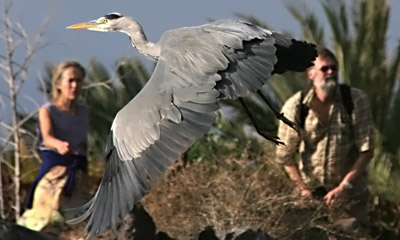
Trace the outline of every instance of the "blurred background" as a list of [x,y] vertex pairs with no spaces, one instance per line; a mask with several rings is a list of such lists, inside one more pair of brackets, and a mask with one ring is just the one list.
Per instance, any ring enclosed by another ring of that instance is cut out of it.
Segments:
[[[51,76],[50,69],[60,61],[71,59],[81,62],[88,70],[82,101],[89,105],[91,117],[89,141],[90,173],[94,190],[101,176],[103,167],[102,156],[105,141],[115,114],[140,91],[150,76],[155,63],[133,49],[127,37],[121,33],[107,34],[96,32],[67,30],[65,26],[98,18],[110,12],[118,12],[135,18],[142,26],[149,40],[156,42],[163,32],[174,28],[204,24],[209,21],[226,18],[244,19],[264,27],[315,43],[319,46],[326,46],[335,52],[339,60],[341,81],[364,90],[369,96],[375,122],[377,139],[375,155],[369,166],[371,197],[371,215],[374,222],[375,236],[388,237],[380,239],[400,239],[400,191],[397,185],[400,181],[400,134],[397,126],[400,119],[400,40],[400,1],[388,0],[329,1],[325,0],[295,1],[214,1],[208,0],[193,2],[175,0],[121,1],[59,1],[45,0],[39,1],[3,0],[0,4],[0,79],[0,150],[1,170],[0,217],[13,221],[19,215],[30,185],[36,175],[41,161],[37,152],[36,111],[47,100]],[[279,237],[289,239],[287,231],[295,224],[304,224],[304,220],[294,223],[278,216],[294,213],[280,207],[284,198],[292,203],[290,184],[279,167],[274,165],[273,156],[275,146],[256,134],[248,116],[237,102],[224,101],[217,121],[207,135],[197,141],[181,158],[171,173],[159,183],[143,202],[160,228],[177,238],[188,235],[211,223],[220,230],[236,226],[248,226],[261,228]],[[269,96],[276,108],[280,108],[283,102],[295,92],[307,87],[307,77],[303,74],[287,73],[281,76],[273,76],[269,82],[277,95]],[[250,95],[245,100],[262,129],[275,134],[277,123],[274,116],[256,95]],[[216,185],[211,192],[198,185]],[[170,223],[186,222],[186,228],[176,228],[179,224]],[[217,206],[228,207],[228,211],[219,212]],[[187,215],[182,216],[176,214],[183,209]],[[229,199],[236,199],[235,203],[228,204]],[[166,211],[165,205],[175,206]],[[197,225],[191,224],[195,217]],[[169,196],[160,200],[159,196]],[[201,211],[202,217],[195,214]],[[199,200],[202,204],[192,203]]]

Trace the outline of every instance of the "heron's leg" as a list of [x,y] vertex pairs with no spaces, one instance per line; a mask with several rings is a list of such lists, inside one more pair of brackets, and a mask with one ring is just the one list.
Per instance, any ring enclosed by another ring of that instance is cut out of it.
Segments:
[[280,112],[276,110],[268,100],[262,93],[259,89],[257,92],[260,96],[266,103],[273,112],[276,117],[287,125],[293,129],[297,132],[299,132],[297,125],[293,122],[285,117],[283,113],[278,113]]
[[244,102],[243,98],[239,98],[240,103],[241,103],[253,124],[258,134],[259,134],[268,140],[272,141],[273,142],[278,145],[282,144],[283,145],[285,144],[281,141],[279,139],[277,136],[270,135],[270,134],[260,129],[257,123],[253,117],[250,111]]

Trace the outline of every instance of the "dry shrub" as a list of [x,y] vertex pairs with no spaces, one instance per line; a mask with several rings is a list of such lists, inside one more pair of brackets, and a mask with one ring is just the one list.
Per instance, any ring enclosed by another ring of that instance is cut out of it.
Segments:
[[[293,191],[293,184],[284,173],[281,167],[274,163],[273,148],[268,148],[258,155],[251,155],[245,154],[240,158],[228,157],[207,161],[183,164],[182,159],[174,166],[153,186],[151,191],[141,202],[152,217],[159,231],[165,232],[175,239],[197,239],[197,234],[207,226],[213,226],[220,238],[231,232],[239,232],[246,229],[261,230],[278,239],[327,239],[328,233],[339,236],[339,239],[363,239],[359,236],[349,236],[338,229],[331,222],[343,216],[342,206],[327,209],[322,202],[301,199]],[[372,218],[375,230],[379,231],[381,235],[378,239],[398,239],[398,232],[392,231],[382,234],[382,228],[398,226],[400,209],[399,204],[391,204],[389,209],[387,202],[381,201],[372,205]],[[80,224],[63,232],[60,239],[71,239],[82,231],[84,224]],[[117,234],[107,230],[103,235],[94,239],[117,239]]]
[[309,229],[321,235],[330,232],[340,234],[334,227],[329,225],[329,219],[341,212],[336,209],[326,209],[322,203],[317,201],[305,204],[304,200],[299,198],[292,190],[292,185],[279,166],[273,162],[273,155],[265,154],[249,159],[247,155],[238,159],[230,158],[218,159],[211,163],[207,162],[192,163],[184,168],[175,166],[156,184],[152,188],[151,192],[141,202],[153,218],[159,231],[167,232],[171,237],[178,239],[194,239],[197,233],[209,225],[213,226],[221,237],[231,232],[247,229],[259,229],[279,239],[307,239],[306,234]]

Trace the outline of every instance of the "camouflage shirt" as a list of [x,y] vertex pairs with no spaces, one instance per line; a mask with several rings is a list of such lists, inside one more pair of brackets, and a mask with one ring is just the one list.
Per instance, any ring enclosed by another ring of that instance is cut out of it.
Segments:
[[[366,94],[362,91],[355,88],[351,88],[352,99],[354,107],[351,116],[350,116],[342,102],[339,88],[337,86],[334,100],[329,110],[329,123],[325,126],[320,122],[316,113],[310,108],[304,123],[304,129],[301,130],[301,138],[293,129],[282,123],[279,124],[278,136],[287,145],[278,147],[277,152],[277,161],[282,164],[291,163],[295,163],[295,157],[296,153],[300,152],[299,168],[303,178],[310,188],[318,187],[322,185],[328,188],[332,188],[338,185],[352,167],[360,152],[368,151],[373,149],[374,139],[374,127],[369,103]],[[298,123],[300,119],[300,105],[301,93],[300,91],[287,100],[282,109],[282,111],[287,118],[293,120]],[[308,107],[314,95],[313,88],[304,96],[303,103]],[[365,188],[367,183],[366,172],[354,184],[359,187]]]

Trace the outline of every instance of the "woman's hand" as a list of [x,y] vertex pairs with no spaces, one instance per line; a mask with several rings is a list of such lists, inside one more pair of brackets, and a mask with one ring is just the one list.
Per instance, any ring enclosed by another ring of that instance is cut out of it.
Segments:
[[62,155],[63,155],[67,154],[70,150],[70,146],[69,142],[64,141],[60,141],[57,145],[56,148],[58,152]]

